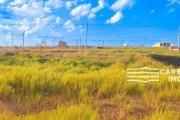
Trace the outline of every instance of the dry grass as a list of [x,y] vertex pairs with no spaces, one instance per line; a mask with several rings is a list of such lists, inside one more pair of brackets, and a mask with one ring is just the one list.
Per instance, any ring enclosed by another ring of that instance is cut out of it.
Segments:
[[[105,120],[125,120],[123,119],[132,120],[144,120],[172,119],[176,120],[180,119],[179,111],[180,99],[180,83],[169,83],[167,80],[167,76],[160,76],[161,80],[159,83],[150,83],[146,84],[142,83],[130,83],[126,82],[126,69],[130,67],[145,67],[172,68],[174,67],[179,68],[173,63],[179,61],[179,54],[175,53],[175,51],[170,51],[164,48],[144,48],[146,49],[138,48],[123,48],[89,49],[86,53],[81,50],[74,48],[66,48],[61,49],[57,48],[32,48],[16,48],[9,50],[1,50],[0,57],[0,119],[18,119],[32,120],[41,119],[53,119],[72,120],[76,119],[83,120],[96,120],[100,119]],[[167,55],[169,60],[172,56],[176,58],[172,60],[172,64],[169,64],[170,60],[166,64]],[[155,54],[162,57],[159,60],[151,56]]]

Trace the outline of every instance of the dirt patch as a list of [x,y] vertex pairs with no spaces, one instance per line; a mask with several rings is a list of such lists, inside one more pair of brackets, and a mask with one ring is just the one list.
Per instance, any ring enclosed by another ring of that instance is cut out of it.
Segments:
[[[118,106],[109,104],[105,104],[100,107],[100,111],[101,119],[116,120],[120,117],[119,116],[120,110]],[[122,115],[123,116],[126,114]]]
[[121,113],[124,118],[125,114],[125,113],[122,112],[118,105],[109,103],[108,101],[110,100],[106,99],[98,99],[98,98],[94,101],[93,105],[95,109],[98,108],[99,110],[100,119],[105,120],[118,120],[119,118],[119,114]]
[[129,111],[128,112],[126,115],[126,117],[131,116],[135,116],[136,119],[142,119],[143,117],[148,115],[152,113],[153,111],[153,109],[148,107],[145,105],[144,104],[141,98],[136,97],[132,97],[133,101],[131,104],[132,104],[132,109]]
[[59,53],[45,53],[41,56],[45,56],[43,57],[48,56],[53,56],[64,57],[68,57],[75,56],[79,55],[78,51],[77,53],[65,52],[61,52]]
[[0,113],[3,113],[5,111],[10,111],[10,107],[7,103],[0,101]]
[[61,98],[57,96],[51,96],[51,98],[50,100],[48,96],[44,97],[40,100],[40,101],[36,103],[35,101],[35,104],[32,100],[32,102],[30,101],[24,102],[26,101],[21,102],[17,102],[17,101],[13,103],[14,102],[9,103],[12,105],[11,110],[12,108],[12,112],[13,112],[17,115],[24,115],[31,114],[35,114],[39,113],[43,111],[56,109],[58,105],[64,104],[66,103],[63,103]]
[[145,116],[149,115],[154,111],[151,109],[147,107],[143,106],[142,107],[138,107],[132,108],[134,109],[127,113],[129,114],[126,114],[126,117],[130,115],[133,116],[137,117],[135,118],[137,119],[141,119]]
[[169,109],[175,111],[176,112],[180,112],[180,102],[171,102],[169,105]]
[[136,107],[132,108],[132,110],[125,110],[125,109],[120,107],[116,105],[109,104],[105,104],[101,106],[100,107],[100,115],[101,119],[114,120],[124,120],[129,116],[133,116],[137,119],[140,119],[144,117],[142,116],[150,115],[153,111],[153,110],[145,106],[138,107],[134,106]]
[[137,119],[141,119],[145,116],[150,115],[154,110],[151,108],[150,108],[143,104],[143,103],[142,99],[141,99],[137,97],[132,97],[133,101],[132,102],[124,103],[122,101],[122,104],[118,102],[116,103],[109,103],[109,100],[107,99],[96,100],[95,104],[93,104],[99,108],[99,114],[101,119],[104,120],[125,120],[128,118],[126,117],[132,116],[136,118]]

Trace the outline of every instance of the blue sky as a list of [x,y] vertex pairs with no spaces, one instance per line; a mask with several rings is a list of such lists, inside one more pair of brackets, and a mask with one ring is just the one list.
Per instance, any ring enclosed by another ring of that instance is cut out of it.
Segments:
[[150,46],[157,42],[169,42],[177,46],[178,28],[179,23],[180,25],[180,0],[111,0],[70,0],[72,1],[64,0],[0,0],[0,38],[4,41],[0,41],[0,45],[10,45],[11,41],[12,33],[14,34],[14,45],[22,45],[22,32],[25,31],[25,45],[33,45],[40,44],[43,40],[47,41],[47,44],[50,45],[57,44],[58,40],[66,40],[69,45],[77,45],[81,42],[83,45],[85,42],[85,36],[87,28],[87,23],[89,24],[88,39],[88,44],[91,45],[108,45],[121,46],[125,43],[129,44],[133,46],[138,46],[143,45]]

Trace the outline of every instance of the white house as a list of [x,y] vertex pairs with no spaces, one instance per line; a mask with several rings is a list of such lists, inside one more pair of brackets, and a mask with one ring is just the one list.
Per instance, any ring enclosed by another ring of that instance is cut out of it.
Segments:
[[169,43],[160,42],[162,43],[157,43],[152,46],[155,47],[167,47],[171,46],[171,44]]
[[126,47],[131,45],[124,43],[125,44],[122,46]]

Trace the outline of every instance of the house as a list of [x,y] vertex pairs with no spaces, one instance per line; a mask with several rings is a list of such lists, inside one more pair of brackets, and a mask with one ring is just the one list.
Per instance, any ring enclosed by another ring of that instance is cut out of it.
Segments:
[[67,41],[59,41],[59,42],[58,46],[61,47],[67,47],[68,46],[66,42]]
[[160,42],[162,43],[157,43],[152,46],[155,47],[167,47],[171,46],[171,44],[169,43]]
[[[178,50],[178,47],[176,46],[169,46],[169,50]],[[179,50],[180,50],[180,49],[179,48]]]
[[124,45],[122,46],[127,47],[131,45],[124,43]]

